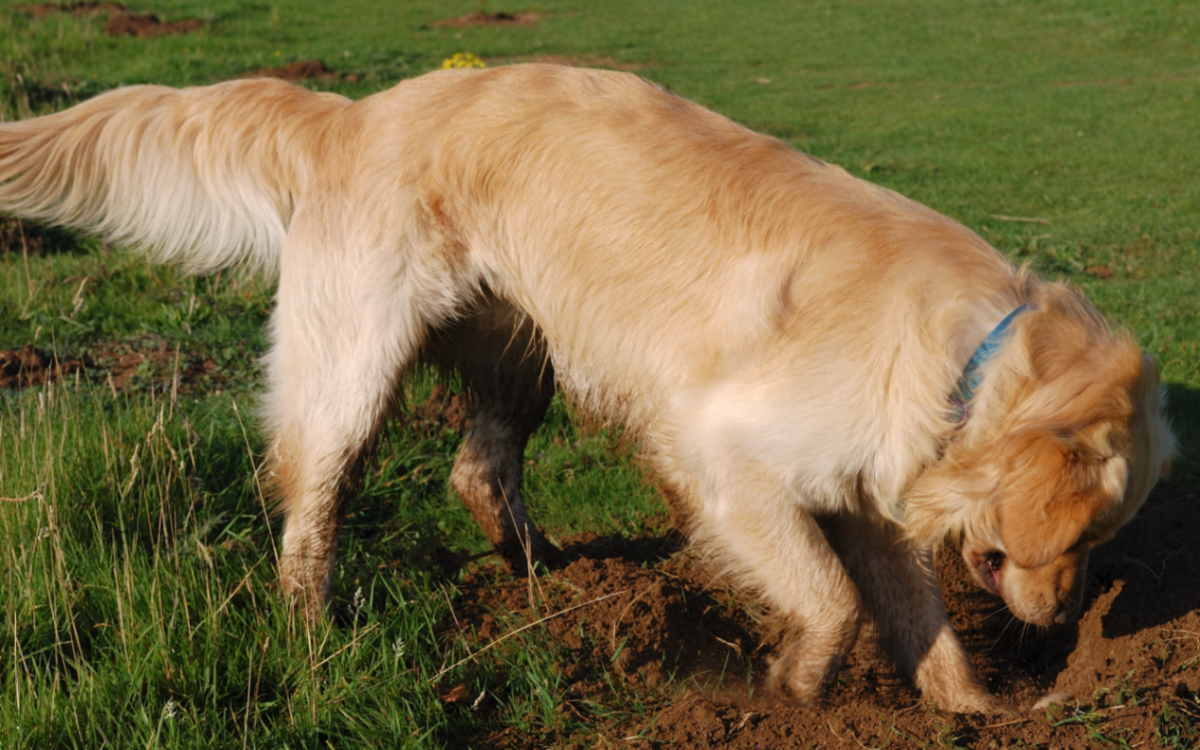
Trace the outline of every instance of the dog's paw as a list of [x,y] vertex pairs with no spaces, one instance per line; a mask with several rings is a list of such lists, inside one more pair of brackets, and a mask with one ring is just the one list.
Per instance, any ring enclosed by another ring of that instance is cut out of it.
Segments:
[[563,566],[566,562],[563,552],[556,546],[544,537],[538,529],[531,527],[526,539],[498,545],[496,550],[509,566],[514,575],[523,576],[533,572],[536,563],[551,569]]
[[786,696],[794,702],[804,705],[810,705],[817,701],[823,692],[835,679],[844,658],[841,654],[819,657],[804,649],[798,639],[786,644],[770,661],[766,684],[767,691]]
[[926,700],[936,704],[939,709],[948,712],[960,714],[980,714],[1003,717],[1016,715],[1017,711],[1016,707],[1001,699],[989,692],[981,686],[973,686],[941,695],[932,695],[927,691],[921,696]]

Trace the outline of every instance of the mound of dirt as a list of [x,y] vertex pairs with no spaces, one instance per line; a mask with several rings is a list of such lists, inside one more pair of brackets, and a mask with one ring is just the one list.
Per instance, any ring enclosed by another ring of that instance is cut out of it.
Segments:
[[241,74],[237,78],[277,78],[290,81],[309,80],[345,80],[349,82],[357,82],[358,78],[356,74],[341,74],[330,69],[319,59],[297,61],[278,67],[267,67]]
[[[803,708],[764,691],[762,682],[779,639],[754,603],[743,600],[673,538],[634,539],[582,537],[564,547],[565,566],[537,579],[518,579],[485,567],[469,570],[448,635],[468,640],[474,649],[539,619],[535,632],[559,650],[562,682],[570,686],[563,709],[601,726],[612,745],[747,748],[828,746],[1091,747],[1098,736],[1127,746],[1196,745],[1193,726],[1200,717],[1200,551],[1192,541],[1200,516],[1194,488],[1158,488],[1139,516],[1114,540],[1094,553],[1082,616],[1078,625],[1036,632],[1012,618],[997,598],[976,588],[956,550],[945,550],[937,561],[944,599],[956,629],[989,687],[1015,708],[1009,716],[957,716],[923,703],[914,688],[896,674],[867,631],[820,705]],[[597,738],[525,736],[510,728],[451,741],[450,747],[497,747],[592,746]],[[646,717],[612,724],[588,713],[614,690],[635,692],[650,708]],[[471,686],[470,696],[495,686]]]
[[104,31],[111,36],[133,36],[141,38],[147,38],[164,35],[189,33],[203,28],[203,23],[196,19],[187,19],[176,22],[164,22],[153,13],[143,14],[133,14],[124,13],[115,15],[105,23]]
[[463,28],[473,26],[506,25],[518,25],[531,27],[535,26],[540,19],[540,15],[535,12],[522,12],[514,13],[500,12],[490,13],[479,11],[474,11],[461,16],[436,22],[432,25],[441,28]]
[[419,430],[428,436],[440,431],[444,427],[454,430],[460,430],[465,427],[469,412],[467,396],[462,393],[453,393],[444,385],[438,382],[431,390],[429,397],[423,402],[414,406],[407,416],[409,427]]
[[167,22],[162,20],[154,13],[139,14],[129,13],[127,7],[122,4],[114,2],[74,2],[65,4],[45,3],[15,7],[17,11],[32,14],[36,19],[59,13],[88,17],[103,13],[110,16],[104,27],[104,31],[111,36],[135,36],[141,38],[147,38],[163,35],[189,33],[203,28],[203,23],[196,19],[187,19],[175,22]]
[[177,378],[176,387],[185,392],[192,390],[204,381],[214,385],[213,381],[222,380],[217,362],[211,358],[198,354],[175,350],[164,337],[152,336],[133,344],[121,343],[102,345],[94,348],[94,360],[98,376],[107,381],[111,377],[112,387],[119,391],[133,386],[137,377],[158,381],[163,388],[167,387]]
[[51,353],[27,345],[17,350],[0,350],[0,388],[15,389],[44,385],[59,378],[77,373],[84,373],[91,362],[85,358],[56,359]]
[[49,227],[7,216],[0,216],[0,256],[11,254],[24,254],[36,255],[45,251],[74,245],[73,235],[68,231],[53,227]]
[[119,391],[135,388],[154,388],[161,393],[173,389],[180,394],[203,390],[220,389],[228,378],[218,363],[211,357],[178,349],[161,336],[148,335],[136,341],[103,341],[91,343],[84,354],[58,356],[30,345],[14,350],[0,350],[0,388],[17,389],[46,385],[66,376],[73,376]]

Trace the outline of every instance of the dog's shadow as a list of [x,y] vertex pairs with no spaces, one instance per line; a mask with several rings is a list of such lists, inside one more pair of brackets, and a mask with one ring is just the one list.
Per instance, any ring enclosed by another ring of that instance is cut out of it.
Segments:
[[[1093,552],[1085,607],[1105,604],[1104,598],[1112,597],[1102,618],[1104,638],[1115,638],[1162,626],[1200,608],[1200,546],[1195,543],[1200,526],[1200,479],[1195,476],[1200,425],[1200,391],[1173,385],[1169,391],[1169,410],[1179,442],[1178,469],[1169,481],[1158,486],[1135,518],[1120,531],[1115,539]],[[1120,587],[1113,597],[1113,587]]]
[[1200,551],[1196,544],[1196,533],[1200,526],[1200,489],[1194,486],[1164,486],[1156,489],[1139,515],[1122,530],[1114,541],[1094,552],[1085,607],[1108,605],[1102,616],[1103,634],[1105,638],[1117,638],[1164,625],[1200,608]]

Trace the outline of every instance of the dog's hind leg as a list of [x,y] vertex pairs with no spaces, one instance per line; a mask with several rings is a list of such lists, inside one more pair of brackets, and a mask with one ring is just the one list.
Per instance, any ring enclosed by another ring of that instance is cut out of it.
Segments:
[[894,659],[898,668],[913,680],[926,699],[937,701],[942,708],[958,712],[995,712],[1002,706],[979,680],[952,628],[941,599],[930,555],[927,551],[915,550],[902,536],[896,524],[879,517],[846,514],[823,521],[831,542],[838,551],[856,583],[877,628],[881,645]]
[[458,370],[470,395],[471,423],[449,480],[492,544],[518,573],[525,570],[531,560],[552,560],[559,553],[529,518],[520,493],[524,449],[529,437],[542,421],[554,393],[554,375],[543,344],[531,323],[514,308],[486,294],[475,306],[475,313],[432,335],[425,355],[441,368]]
[[309,237],[325,238],[324,226],[302,224],[305,217],[299,215],[285,244],[276,308],[271,323],[274,345],[266,360],[269,387],[264,406],[266,422],[273,436],[268,459],[269,474],[278,495],[278,506],[285,516],[280,563],[281,586],[311,618],[320,615],[331,593],[338,531],[346,504],[357,493],[363,462],[372,450],[382,422],[393,405],[399,380],[416,358],[428,330],[448,317],[460,284],[448,263],[432,253],[420,258],[420,248],[348,248],[333,242],[314,242]]

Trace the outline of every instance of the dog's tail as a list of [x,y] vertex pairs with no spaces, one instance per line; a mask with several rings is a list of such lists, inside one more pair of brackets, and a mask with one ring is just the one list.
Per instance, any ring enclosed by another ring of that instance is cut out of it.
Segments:
[[154,85],[117,89],[56,114],[18,122],[0,123],[0,211],[100,234],[111,240],[146,248],[155,260],[177,262],[197,273],[240,264],[271,272],[278,268],[279,254],[295,201],[318,159],[329,121],[350,102],[339,96],[317,93],[265,78],[178,90]]

